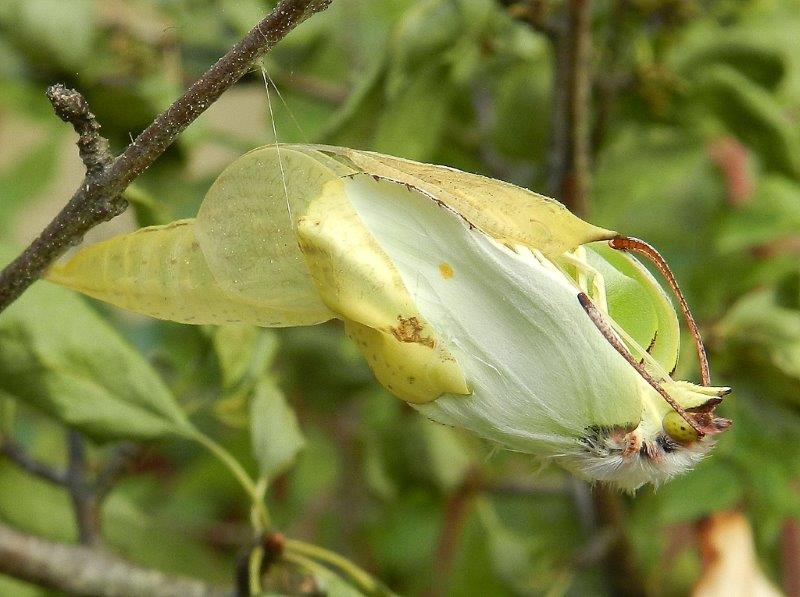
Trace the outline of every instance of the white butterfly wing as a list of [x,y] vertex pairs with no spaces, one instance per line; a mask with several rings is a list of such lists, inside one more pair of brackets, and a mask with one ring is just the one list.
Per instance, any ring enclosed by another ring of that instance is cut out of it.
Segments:
[[642,416],[641,379],[600,334],[578,303],[575,289],[531,255],[520,255],[493,241],[456,214],[436,202],[433,198],[405,185],[358,174],[346,183],[346,192],[359,215],[398,270],[422,315],[431,323],[461,365],[473,394],[467,397],[447,395],[418,408],[429,417],[446,424],[463,426],[521,451],[557,454],[560,449],[568,449],[591,426],[636,425]]

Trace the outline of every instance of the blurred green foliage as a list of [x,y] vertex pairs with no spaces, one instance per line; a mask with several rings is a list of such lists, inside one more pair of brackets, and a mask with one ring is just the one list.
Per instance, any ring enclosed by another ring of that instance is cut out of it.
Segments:
[[[613,594],[618,571],[601,556],[605,525],[588,488],[553,469],[539,470],[529,457],[496,450],[472,437],[429,423],[381,389],[335,323],[308,329],[195,328],[134,317],[39,283],[0,319],[0,429],[47,463],[64,464],[64,421],[100,439],[163,439],[140,443],[130,471],[111,492],[101,515],[109,546],[146,565],[230,585],[236,552],[250,541],[249,504],[232,475],[200,446],[169,436],[170,426],[195,425],[227,448],[255,476],[260,472],[270,480],[267,500],[277,528],[355,560],[399,593],[465,595]],[[736,388],[721,412],[736,423],[697,470],[662,487],[622,498],[623,515],[615,529],[627,538],[642,588],[655,595],[685,595],[701,570],[689,527],[715,510],[742,508],[753,523],[759,556],[768,575],[779,583],[786,562],[779,548],[785,522],[800,516],[800,56],[795,49],[800,16],[795,0],[757,0],[705,3],[698,0],[635,0],[594,3],[593,178],[589,220],[646,239],[661,249],[681,282],[708,341],[715,383]],[[263,61],[265,76],[275,83],[268,96],[258,70],[220,100],[136,183],[132,227],[194,214],[205,190],[226,163],[249,148],[274,141],[272,115],[279,140],[349,145],[449,165],[546,190],[553,53],[548,40],[492,0],[338,0],[283,41]],[[83,91],[116,149],[122,147],[261,16],[270,3],[255,0],[8,0],[0,4],[0,235],[4,243],[27,243],[81,181],[70,131],[52,115],[42,90],[61,81]],[[0,460],[0,520],[55,540],[76,539],[68,495]],[[0,576],[0,594],[28,596],[50,593]],[[101,469],[115,444],[92,444],[91,463]],[[685,357],[678,377],[696,375]]]

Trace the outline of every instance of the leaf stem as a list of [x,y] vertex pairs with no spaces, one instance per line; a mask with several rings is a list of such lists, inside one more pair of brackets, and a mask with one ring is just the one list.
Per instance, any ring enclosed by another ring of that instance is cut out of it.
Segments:
[[258,507],[258,504],[264,504],[265,495],[268,485],[268,477],[260,477],[255,486],[255,495],[253,505],[251,511],[251,523],[255,529],[263,532],[270,527],[270,521],[266,513],[266,506]]
[[251,498],[253,510],[256,514],[252,518],[254,529],[259,536],[270,525],[270,517],[263,498],[264,490],[260,489],[260,482],[258,486],[237,460],[225,448],[209,437],[198,430],[194,430],[187,436],[202,445],[220,461],[226,466]]
[[310,558],[319,562],[332,566],[345,576],[349,581],[367,595],[382,596],[388,596],[393,595],[392,591],[350,560],[336,553],[316,545],[311,544],[295,539],[286,539],[284,559],[293,554]]
[[286,562],[294,564],[313,574],[323,577],[334,573],[327,568],[310,558],[296,553],[284,553],[281,558]]
[[[258,479],[255,488],[255,494],[251,510],[251,523],[257,534],[260,535],[269,527],[269,522],[268,515],[264,500],[269,481],[267,477],[263,476]],[[253,595],[260,595],[262,590],[261,581],[262,566],[264,559],[264,548],[260,546],[251,551],[248,563],[250,593]]]
[[260,595],[262,591],[261,578],[261,571],[264,555],[264,551],[262,547],[257,547],[251,551],[248,560],[248,566],[249,588],[251,595]]

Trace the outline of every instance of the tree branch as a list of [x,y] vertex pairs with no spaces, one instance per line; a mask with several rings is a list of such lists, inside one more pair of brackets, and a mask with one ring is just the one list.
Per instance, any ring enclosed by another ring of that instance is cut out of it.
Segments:
[[97,494],[98,499],[102,500],[110,491],[114,485],[130,468],[133,460],[140,452],[140,448],[135,444],[131,442],[122,442],[116,449],[105,466],[97,475],[94,485],[94,489]]
[[578,215],[585,215],[588,204],[588,193],[590,158],[590,108],[589,103],[591,88],[591,0],[569,0],[567,10],[567,27],[555,39],[556,61],[554,79],[551,143],[550,149],[551,157],[549,192]]
[[552,44],[555,60],[553,76],[548,190],[549,194],[561,201],[576,214],[584,216],[588,205],[588,195],[591,144],[590,115],[592,33],[591,28],[591,0],[567,0],[566,9],[559,14],[551,15],[548,0],[499,0],[500,4],[507,7],[510,15],[526,23],[533,29],[545,35]]
[[67,436],[68,465],[67,472],[67,486],[73,505],[80,542],[87,545],[98,545],[101,541],[100,518],[100,500],[93,484],[89,483],[87,479],[87,465],[85,443],[79,432],[69,429]]
[[23,447],[8,439],[0,440],[0,454],[25,471],[37,477],[67,490],[73,502],[80,542],[89,545],[97,545],[101,542],[100,521],[100,510],[102,502],[118,478],[126,469],[135,450],[133,444],[123,443],[112,456],[104,469],[93,479],[89,479],[85,451],[85,442],[78,432],[70,430],[67,437],[67,446],[68,462],[66,469],[52,466],[29,455]]
[[780,541],[780,547],[782,579],[782,588],[787,596],[796,596],[800,595],[800,526],[797,519],[793,517],[785,520],[781,528]]
[[25,471],[39,478],[56,485],[63,486],[67,486],[67,472],[39,461],[31,456],[19,445],[9,440],[3,440],[0,444],[0,455],[4,456],[20,468]]
[[52,105],[57,116],[65,122],[70,123],[78,134],[79,138],[77,143],[80,157],[86,168],[88,176],[97,176],[112,163],[114,157],[110,152],[108,140],[99,134],[101,128],[94,114],[90,111],[88,103],[82,95],[76,91],[67,88],[61,84],[57,84],[48,88],[46,94]]
[[175,576],[169,576],[158,571],[139,566],[98,548],[57,543],[20,532],[0,523],[0,573],[45,587],[53,588],[71,595],[90,595],[100,597],[124,595],[146,595],[150,597],[231,597],[233,591],[213,586],[197,580]]
[[622,497],[615,490],[599,483],[594,489],[594,500],[600,526],[611,532],[610,544],[605,547],[604,556],[606,573],[612,590],[612,594],[622,597],[640,597],[647,594],[646,585],[641,573],[634,549],[625,530],[625,525],[627,514],[626,507]]
[[466,476],[461,485],[451,492],[445,504],[444,518],[434,557],[434,584],[424,594],[429,597],[436,597],[447,594],[447,590],[458,545],[473,505],[475,496],[480,488],[481,481],[476,471],[470,471]]
[[80,93],[58,86],[50,87],[48,94],[58,115],[73,125],[81,137],[79,144],[82,159],[87,166],[87,176],[64,208],[29,247],[0,273],[0,312],[20,295],[71,245],[77,244],[91,228],[122,213],[128,205],[121,195],[128,185],[154,162],[186,127],[191,123],[249,70],[255,62],[295,27],[314,13],[324,10],[332,0],[282,0],[274,10],[270,13],[143,131],[117,158],[110,162],[104,139],[99,134],[99,126]]

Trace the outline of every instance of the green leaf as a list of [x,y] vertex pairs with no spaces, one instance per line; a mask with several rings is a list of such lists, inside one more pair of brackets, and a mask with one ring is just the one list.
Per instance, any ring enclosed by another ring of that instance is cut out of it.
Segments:
[[254,454],[257,458],[262,476],[272,478],[284,471],[293,461],[305,444],[305,440],[299,428],[295,414],[287,402],[283,393],[273,381],[265,378],[259,382],[251,399],[251,437]]
[[452,491],[459,487],[464,481],[472,465],[468,451],[454,430],[425,419],[421,421],[424,440],[428,451],[429,463],[434,479],[441,488],[446,491]]
[[500,519],[489,500],[485,498],[481,498],[477,501],[476,506],[485,534],[488,549],[494,571],[506,584],[524,591],[523,587],[530,586],[532,579],[535,575],[532,563],[534,544],[530,539],[515,532],[506,527]]
[[224,387],[229,388],[236,386],[247,376],[253,379],[262,377],[271,363],[276,353],[277,347],[277,336],[269,330],[263,330],[253,326],[241,324],[219,326],[215,329],[213,343],[219,362]]
[[720,250],[726,252],[738,251],[769,242],[784,236],[790,236],[800,230],[800,185],[784,176],[776,175],[766,175],[760,178],[757,189],[749,201],[728,215],[720,226],[717,244]]
[[0,493],[0,519],[5,523],[11,524],[20,529],[56,541],[74,541],[77,535],[69,495],[63,489],[36,477],[13,465],[4,459],[0,464],[0,486],[4,489]]
[[372,147],[375,151],[396,155],[415,160],[425,161],[431,158],[442,136],[451,99],[451,86],[446,84],[446,70],[441,66],[433,65],[417,72],[415,78],[395,96],[380,116]]
[[0,315],[0,389],[44,411],[55,418],[100,440],[125,438],[148,439],[189,432],[192,426],[166,386],[145,359],[123,340],[114,329],[81,299],[68,291],[40,281]]
[[398,22],[393,33],[392,48],[392,60],[387,75],[386,85],[387,95],[394,99],[413,77],[413,73],[421,71],[433,56],[439,56],[455,44],[463,33],[464,25],[456,3],[445,0],[424,0],[413,5]]
[[14,28],[14,35],[21,40],[26,48],[31,48],[32,53],[56,60],[66,67],[77,66],[87,60],[91,51],[94,25],[95,8],[92,0],[16,0],[16,9],[11,11],[11,24]]
[[765,351],[773,365],[789,376],[800,379],[800,310],[787,308],[780,304],[776,292],[772,289],[755,290],[740,299],[731,309],[717,326],[718,335],[727,341],[750,346]]
[[722,64],[733,68],[754,82],[769,90],[774,90],[784,77],[787,69],[786,60],[783,52],[768,41],[760,38],[744,39],[713,40],[707,45],[692,54],[679,66],[680,70],[690,76],[708,65],[717,64]]
[[495,122],[492,132],[492,141],[500,152],[511,157],[539,162],[545,158],[550,126],[550,119],[543,117],[520,118],[520,114],[546,110],[550,104],[551,84],[548,74],[550,66],[545,59],[545,51],[543,47],[541,57],[537,56],[534,60],[526,60],[504,70],[496,86],[493,105],[496,112]]
[[706,68],[700,80],[700,86],[702,97],[729,130],[758,153],[767,168],[780,172],[792,177],[800,176],[800,140],[794,125],[772,94],[729,66],[714,66]]

